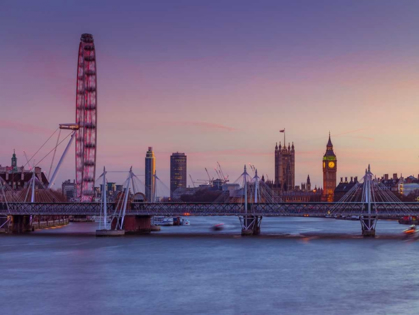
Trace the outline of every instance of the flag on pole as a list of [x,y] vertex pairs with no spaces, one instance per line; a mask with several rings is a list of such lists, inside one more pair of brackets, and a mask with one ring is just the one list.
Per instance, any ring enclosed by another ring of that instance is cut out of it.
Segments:
[[279,131],[280,133],[284,133],[285,131],[285,129]]

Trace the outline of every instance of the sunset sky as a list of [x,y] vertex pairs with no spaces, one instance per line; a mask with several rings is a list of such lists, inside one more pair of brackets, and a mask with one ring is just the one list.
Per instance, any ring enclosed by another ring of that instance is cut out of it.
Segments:
[[[419,174],[419,134],[419,1],[398,0],[391,1],[289,0],[256,1],[252,0],[228,1],[171,0],[161,1],[16,1],[0,0],[0,165],[9,165],[12,152],[16,149],[19,165],[25,164],[24,150],[30,157],[57,128],[59,123],[74,122],[75,110],[77,52],[81,33],[93,33],[97,53],[98,71],[98,145],[97,174],[105,166],[110,170],[128,170],[131,164],[138,175],[144,175],[144,160],[148,145],[155,150],[157,173],[167,186],[169,181],[169,157],[172,152],[185,152],[188,157],[188,173],[196,180],[206,178],[205,167],[215,176],[214,168],[218,160],[233,182],[241,173],[244,164],[254,164],[260,174],[274,175],[274,143],[284,140],[278,130],[286,128],[287,141],[294,142],[296,149],[296,184],[300,184],[310,174],[312,185],[322,185],[322,160],[330,130],[338,162],[338,177],[361,176],[369,162],[373,173],[379,176],[388,173]],[[58,186],[66,178],[74,179],[74,149],[71,149],[57,180]],[[55,136],[36,157],[39,161],[55,144]],[[47,171],[52,159],[48,158],[40,164]],[[123,175],[113,175],[115,181],[121,181]],[[57,154],[61,155],[63,144]]]

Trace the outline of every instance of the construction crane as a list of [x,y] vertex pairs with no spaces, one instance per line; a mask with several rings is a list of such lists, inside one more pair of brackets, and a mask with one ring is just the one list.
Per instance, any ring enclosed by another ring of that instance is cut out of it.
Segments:
[[217,161],[218,168],[219,172],[221,175],[223,181],[228,182],[228,175],[225,175],[219,162]]
[[249,166],[251,171],[255,174],[256,169],[254,165],[249,163],[248,164]]
[[218,179],[222,179],[222,177],[218,170],[216,169],[218,168],[214,168],[215,171]]
[[193,186],[194,189],[195,187],[195,182],[193,180],[191,175],[189,173],[189,176]]
[[224,174],[223,174],[221,166],[219,162],[217,161],[218,168],[219,174],[220,174],[222,179],[225,179]]
[[212,180],[208,171],[206,167],[205,170],[207,174],[209,182],[210,186],[212,182]]

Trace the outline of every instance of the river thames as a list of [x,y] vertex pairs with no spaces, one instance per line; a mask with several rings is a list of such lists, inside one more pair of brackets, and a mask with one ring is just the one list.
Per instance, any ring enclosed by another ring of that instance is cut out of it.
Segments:
[[[241,237],[238,219],[231,217],[190,217],[191,226],[162,227],[162,231],[148,236],[126,236],[118,238],[94,238],[96,224],[92,223],[76,223],[60,228],[37,231],[29,235],[0,235],[0,267],[2,272],[0,280],[0,314],[242,314],[419,314],[419,276],[417,272],[418,240],[403,237],[402,232],[406,227],[393,221],[378,221],[377,238],[364,239],[360,236],[361,230],[359,222],[309,218],[263,218],[260,237]],[[210,226],[223,222],[226,227],[222,232],[212,232]]]

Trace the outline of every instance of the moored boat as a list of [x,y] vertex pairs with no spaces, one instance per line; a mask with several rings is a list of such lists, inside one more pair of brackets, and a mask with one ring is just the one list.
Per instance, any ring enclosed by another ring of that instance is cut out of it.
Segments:
[[173,218],[169,217],[161,216],[155,216],[153,219],[153,224],[157,226],[173,226],[174,222]]
[[418,223],[418,219],[417,216],[404,216],[398,220],[399,224],[414,225],[416,225]]

